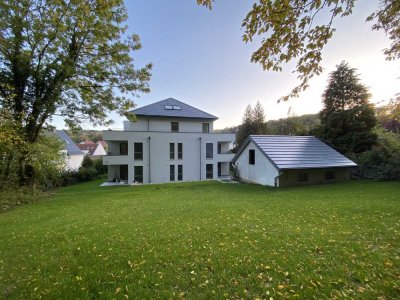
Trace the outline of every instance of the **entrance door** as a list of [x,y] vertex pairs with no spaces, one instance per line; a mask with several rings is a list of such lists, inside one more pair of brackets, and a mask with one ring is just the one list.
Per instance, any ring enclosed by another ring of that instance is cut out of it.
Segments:
[[128,179],[128,165],[120,165],[120,180],[124,180],[127,181]]

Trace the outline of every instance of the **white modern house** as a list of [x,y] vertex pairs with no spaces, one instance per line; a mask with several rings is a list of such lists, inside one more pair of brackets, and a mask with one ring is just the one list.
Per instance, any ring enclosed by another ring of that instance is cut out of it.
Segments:
[[131,111],[136,115],[137,122],[124,121],[124,130],[120,131],[109,130],[103,131],[103,138],[108,144],[108,154],[103,157],[103,163],[108,166],[108,181],[114,181],[120,180],[129,184],[136,183],[158,183],[180,181],[191,181],[224,178],[229,177],[229,168],[234,155],[230,150],[235,138],[234,134],[213,133],[213,123],[217,117],[172,98],[163,100]]
[[62,130],[55,130],[55,133],[60,140],[64,143],[64,149],[61,151],[64,156],[65,161],[64,168],[67,170],[77,170],[81,165],[85,154],[82,152],[72,140],[66,131]]
[[246,182],[278,187],[296,185],[314,184],[341,181],[349,179],[349,170],[358,165],[332,148],[313,136],[284,136],[262,135],[250,135],[239,149],[234,157],[233,161],[237,174],[241,181]]

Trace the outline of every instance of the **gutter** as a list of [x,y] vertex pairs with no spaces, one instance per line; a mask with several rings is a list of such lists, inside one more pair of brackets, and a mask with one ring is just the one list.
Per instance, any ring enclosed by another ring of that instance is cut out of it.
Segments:
[[279,172],[277,176],[275,176],[274,180],[274,184],[275,188],[278,187],[279,187],[278,184],[278,179],[283,173],[282,171],[278,169],[278,173]]
[[199,180],[201,180],[202,168],[202,159],[201,161],[202,155],[202,150],[201,152],[202,144],[202,137],[199,137],[200,144],[200,148],[198,149],[200,149],[199,153],[200,151],[199,163],[200,161],[199,170]]
[[148,150],[149,148],[148,152],[149,160],[148,159],[149,171],[149,183],[151,183],[151,156],[150,158],[151,150],[151,138],[149,135],[148,139],[148,143],[149,145]]

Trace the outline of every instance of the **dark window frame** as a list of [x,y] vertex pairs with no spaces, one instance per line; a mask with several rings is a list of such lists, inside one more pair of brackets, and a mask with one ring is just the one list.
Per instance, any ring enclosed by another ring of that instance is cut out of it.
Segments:
[[179,132],[179,122],[175,121],[171,122],[171,132]]
[[170,165],[170,172],[169,170],[170,174],[170,181],[172,181],[170,182],[175,181],[175,165]]
[[337,179],[335,178],[336,176],[334,175],[336,175],[334,171],[325,171],[325,172],[324,176],[325,180],[330,181],[328,180],[333,180]]
[[178,143],[177,146],[177,159],[183,159],[183,143]]
[[[214,150],[213,143],[206,143],[206,159],[213,159],[213,152]],[[209,148],[210,145],[211,147],[211,149],[207,149]]]
[[[143,160],[143,143],[134,143],[134,160]],[[137,147],[141,147],[141,151],[138,151]]]
[[[214,179],[214,176],[213,172],[214,170],[213,166],[215,165],[211,164],[206,164],[206,179]],[[209,167],[211,167],[211,168],[209,171]]]
[[249,165],[255,165],[255,149],[249,149]]
[[177,180],[179,181],[183,181],[183,166],[181,163],[179,166],[178,164],[177,171]]
[[173,143],[169,143],[169,156],[170,160],[174,160],[175,158],[175,144]]
[[[143,182],[143,166],[134,166],[134,182],[144,183]],[[141,170],[139,173],[138,170]],[[137,174],[140,173],[142,174]]]
[[297,182],[307,182],[309,181],[309,177],[308,173],[304,172],[300,172],[302,173],[298,173],[297,178]]
[[205,133],[209,133],[210,131],[210,123],[202,123],[202,132]]

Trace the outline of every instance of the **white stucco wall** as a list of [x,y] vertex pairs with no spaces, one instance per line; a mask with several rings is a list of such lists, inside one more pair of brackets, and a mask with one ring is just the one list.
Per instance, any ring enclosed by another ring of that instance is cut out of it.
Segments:
[[[254,144],[251,140],[249,143],[236,161],[235,165],[239,173],[239,177],[245,182],[261,184],[262,185],[275,186],[275,177],[278,176],[279,172],[258,148]],[[249,150],[255,150],[255,164],[253,165],[249,164]]]
[[84,156],[84,154],[79,154],[81,155],[72,155],[66,156],[66,169],[72,170],[76,170],[81,166]]
[[193,119],[179,118],[170,118],[154,117],[150,117],[149,119],[141,117],[137,117],[137,122],[124,121],[124,131],[154,131],[171,132],[171,122],[179,122],[179,132],[202,132],[202,123],[209,123],[209,131],[212,132],[213,130],[213,122],[210,120]]
[[[112,131],[103,131],[103,139],[107,141],[109,145],[109,151],[113,154],[119,154],[119,142],[128,142],[128,155],[111,155],[103,156],[103,163],[110,166],[124,164],[128,164],[129,183],[132,183],[134,179],[134,166],[143,166],[143,177],[144,183],[153,183],[170,182],[170,165],[175,165],[175,181],[177,181],[178,169],[178,165],[183,165],[183,181],[187,181],[202,180],[206,179],[206,164],[213,164],[213,174],[214,179],[218,179],[218,162],[230,162],[233,157],[233,153],[223,154],[217,154],[217,142],[232,142],[236,139],[234,134],[220,134],[193,132],[180,133],[160,132],[154,132]],[[134,143],[143,143],[143,160],[134,160]],[[206,143],[213,142],[213,159],[206,159]],[[177,143],[183,143],[183,159],[177,159]],[[175,143],[175,159],[170,159],[169,144]],[[109,170],[114,170],[114,168],[109,168]]]
[[96,148],[92,155],[95,156],[100,156],[105,155],[107,154],[102,144],[98,143]]

